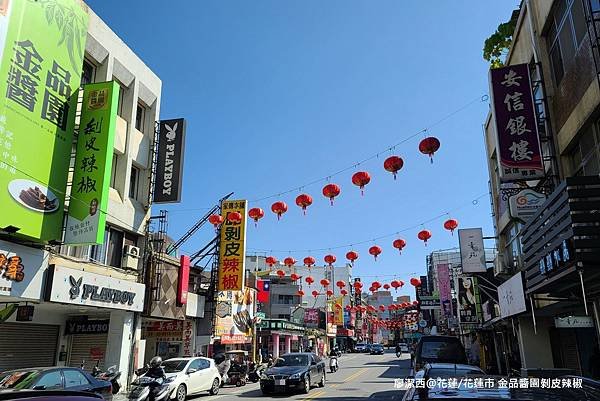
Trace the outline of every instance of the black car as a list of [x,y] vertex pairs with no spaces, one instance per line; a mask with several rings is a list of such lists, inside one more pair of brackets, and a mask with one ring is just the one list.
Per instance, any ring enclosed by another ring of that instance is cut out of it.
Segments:
[[7,371],[0,373],[0,392],[18,390],[61,390],[78,391],[98,394],[106,400],[112,400],[112,386],[110,382],[96,379],[88,373],[78,368],[62,367],[44,367],[42,368],[29,368]]
[[370,354],[373,355],[383,355],[384,353],[384,348],[382,344],[372,344],[371,348],[370,349]]
[[260,383],[260,387],[263,394],[269,394],[278,391],[284,391],[288,389],[298,389],[305,393],[309,392],[312,386],[317,385],[324,388],[326,378],[325,367],[325,362],[316,355],[312,353],[289,353],[278,358],[274,366],[267,369],[261,374]]
[[422,336],[417,344],[414,356],[414,372],[421,370],[426,363],[447,363],[468,365],[468,362],[465,350],[458,337],[448,336]]

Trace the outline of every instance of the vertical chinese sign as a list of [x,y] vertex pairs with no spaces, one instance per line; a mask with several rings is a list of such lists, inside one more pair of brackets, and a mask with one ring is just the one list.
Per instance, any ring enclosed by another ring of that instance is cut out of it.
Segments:
[[344,324],[344,296],[339,296],[341,297],[336,298],[334,307],[333,312],[333,324],[337,325],[338,326],[343,326]]
[[459,229],[459,243],[461,258],[462,273],[485,273],[487,269],[485,250],[484,246],[482,228],[470,228],[468,229]]
[[[245,250],[246,200],[222,201],[221,209],[224,220],[220,230],[220,253],[218,275],[218,291],[240,291],[244,288],[245,268]],[[229,221],[228,215],[235,212],[241,213],[241,221]]]
[[449,270],[449,266],[446,262],[445,264],[437,264],[437,275],[438,285],[439,291],[440,303],[442,309],[442,313],[444,317],[449,317],[453,316],[452,302],[451,295],[451,286]]
[[75,119],[76,105],[89,19],[87,6],[80,0],[31,1],[11,0],[2,2],[0,9],[0,208],[0,227],[14,226],[17,230],[17,235],[40,241],[60,240],[63,221],[64,202]]
[[100,244],[104,242],[104,237],[109,188],[119,92],[119,87],[117,83],[112,81],[92,84],[84,86],[83,102],[80,121],[76,155],[69,208],[64,242],[68,244]]
[[529,67],[527,63],[490,70],[490,79],[492,98],[492,110],[497,132],[497,148],[500,178],[502,182],[537,179],[544,176],[544,168],[543,164],[530,80]]

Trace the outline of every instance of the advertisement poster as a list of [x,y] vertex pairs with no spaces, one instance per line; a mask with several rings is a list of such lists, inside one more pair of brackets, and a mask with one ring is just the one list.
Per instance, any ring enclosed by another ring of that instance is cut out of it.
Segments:
[[492,112],[496,125],[499,172],[501,182],[510,182],[537,179],[544,176],[544,171],[536,118],[528,64],[524,63],[490,70],[490,79],[492,103]]
[[0,216],[0,227],[14,226],[17,235],[40,241],[61,240],[64,204],[75,119],[76,106],[89,18],[86,5],[79,0],[33,1],[4,1],[5,13],[0,14],[0,52],[1,56],[0,73],[0,108],[0,202],[2,209]]
[[453,315],[451,295],[451,286],[450,277],[449,266],[446,262],[446,264],[437,264],[437,275],[439,294],[440,302],[442,313],[444,317],[449,317]]
[[238,341],[229,343],[243,343],[247,342],[247,336],[250,336],[253,323],[255,305],[256,291],[247,287],[242,291],[227,291],[219,292],[217,300],[216,313],[215,336],[225,337],[227,340]]
[[319,310],[315,308],[308,308],[310,309],[305,309],[304,316],[304,323],[307,327],[314,328],[318,327],[319,323]]
[[517,314],[526,311],[526,305],[523,286],[522,273],[519,272],[500,285],[498,287],[498,296],[500,312],[500,316],[503,318]]
[[104,240],[105,226],[114,143],[119,93],[119,85],[113,81],[85,85],[84,90],[73,178],[64,243],[69,244],[102,244]]
[[335,300],[335,304],[341,306],[341,308],[335,307],[333,309],[333,324],[340,326],[344,326],[344,298],[345,297],[341,296]]
[[[224,221],[220,229],[220,253],[218,273],[218,291],[240,291],[244,289],[245,267],[246,206],[247,200],[232,200],[222,202],[221,208]],[[240,221],[230,221],[228,215],[236,212],[242,215]]]
[[460,313],[460,324],[468,324],[479,323],[480,303],[476,277],[460,277],[458,280],[458,298]]
[[485,253],[482,230],[481,228],[473,228],[469,229],[458,229],[462,271],[464,273],[473,273],[486,272],[487,269],[486,264]]
[[186,123],[184,119],[180,118],[181,119],[161,120],[159,124],[158,146],[155,183],[153,198],[154,203],[162,203],[179,202],[181,197],[181,187],[183,172],[183,163]]

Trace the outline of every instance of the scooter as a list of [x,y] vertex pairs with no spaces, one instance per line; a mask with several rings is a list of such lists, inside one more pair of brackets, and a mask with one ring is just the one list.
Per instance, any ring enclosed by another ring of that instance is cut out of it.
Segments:
[[334,354],[333,353],[330,357],[329,362],[330,373],[332,373],[336,372],[339,368],[337,356]]
[[157,378],[145,376],[141,376],[132,383],[132,386],[128,397],[130,401],[144,401],[148,400],[159,401],[163,401],[168,400],[171,389],[169,381],[163,378]]
[[118,381],[121,375],[121,371],[117,371],[116,365],[111,366],[104,372],[100,371],[98,366],[99,360],[92,370],[92,376],[93,376],[99,379],[111,382],[112,388],[112,394],[117,394],[120,390],[120,385]]
[[254,369],[251,369],[248,374],[248,380],[249,380],[254,383],[258,382],[260,379],[261,374],[266,370],[266,364],[261,364],[259,365],[255,365]]

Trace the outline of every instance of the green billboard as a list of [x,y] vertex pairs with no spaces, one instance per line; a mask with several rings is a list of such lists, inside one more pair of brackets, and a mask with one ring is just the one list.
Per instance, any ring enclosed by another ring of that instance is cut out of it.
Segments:
[[63,221],[63,212],[76,109],[88,23],[87,7],[79,0],[5,0],[0,3],[0,222],[0,228],[32,240],[60,240]]
[[77,148],[64,243],[69,244],[100,244],[104,242],[106,215],[108,203],[109,189],[119,93],[119,85],[113,81],[85,85],[84,89],[77,143]]

